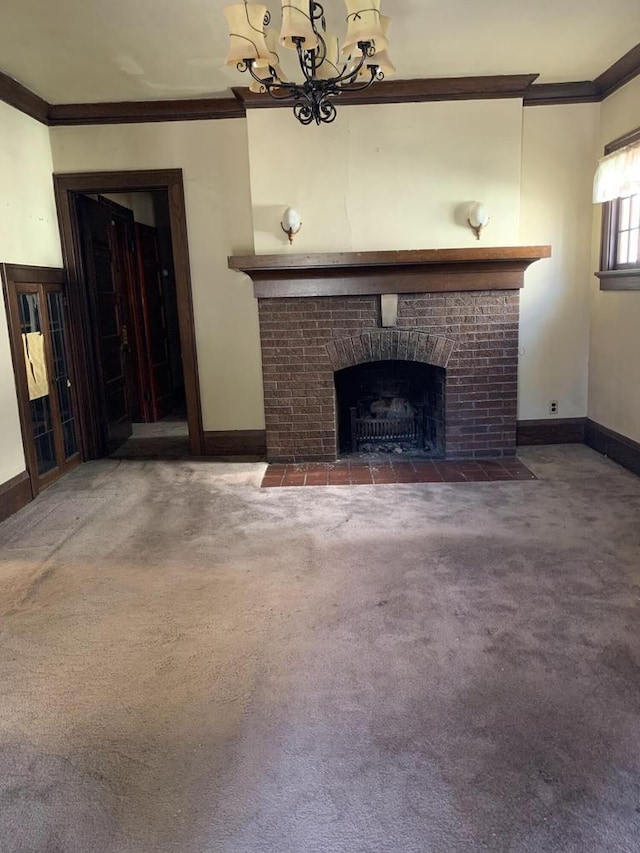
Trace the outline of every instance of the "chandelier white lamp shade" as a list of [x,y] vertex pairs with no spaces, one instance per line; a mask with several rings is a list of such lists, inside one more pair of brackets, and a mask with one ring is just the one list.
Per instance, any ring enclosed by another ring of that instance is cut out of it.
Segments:
[[325,58],[317,70],[317,78],[323,80],[330,80],[335,77],[340,75],[343,63],[341,61],[339,40],[337,36],[332,34],[327,34],[324,36],[326,47],[326,53]]
[[272,69],[274,69],[277,78],[282,81],[286,81],[286,78],[280,66],[280,58],[279,51],[282,49],[279,43],[279,35],[277,31],[273,29],[267,29],[265,33],[265,39],[270,60],[258,59],[254,62],[253,67],[255,74],[255,78],[250,82],[249,91],[256,93],[261,93],[266,91],[265,82],[269,82],[273,76]]
[[[347,28],[345,42],[342,46],[336,36],[327,34],[324,9],[317,0],[282,0],[282,23],[277,46],[270,31],[264,32],[272,18],[265,5],[248,2],[239,3],[224,9],[230,32],[230,46],[227,64],[236,66],[239,71],[248,72],[252,78],[251,91],[268,93],[274,99],[292,102],[295,117],[304,125],[330,123],[336,119],[336,110],[333,100],[343,91],[361,91],[395,70],[388,55],[388,18],[380,14],[380,0],[345,0]],[[291,82],[284,77],[280,67],[279,46],[296,51],[301,75],[300,81]]]
[[313,10],[307,0],[282,0],[282,24],[280,34],[280,41],[282,45],[291,49],[296,49],[297,40],[303,39],[305,51],[317,50],[319,45],[319,38],[314,26]]
[[241,3],[232,6],[228,6],[223,10],[230,30],[229,50],[226,61],[228,66],[235,66],[248,60],[254,62],[259,61],[268,65],[272,60],[265,39],[265,29],[269,14],[265,5],[250,3]]
[[342,51],[347,54],[355,51],[361,43],[370,43],[374,46],[376,51],[384,51],[388,45],[381,20],[380,9],[380,0],[345,0],[347,11],[347,32]]
[[359,73],[359,79],[369,76],[369,66],[375,63],[378,67],[379,71],[385,78],[395,73],[396,69],[391,60],[389,54],[387,47],[388,43],[388,32],[391,20],[388,16],[381,15],[380,19],[385,39],[384,48],[376,41],[374,55],[368,61]]

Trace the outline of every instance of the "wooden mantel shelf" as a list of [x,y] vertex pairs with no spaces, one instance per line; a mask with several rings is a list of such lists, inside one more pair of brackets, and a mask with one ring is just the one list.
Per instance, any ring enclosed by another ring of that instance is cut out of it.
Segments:
[[538,259],[551,256],[551,246],[522,246],[520,247],[484,247],[445,249],[432,249],[397,251],[383,251],[301,254],[280,254],[233,256],[229,257],[229,268],[248,272],[257,271],[325,269],[352,267],[368,267],[408,265],[457,264],[496,262],[520,262],[526,266]]
[[489,247],[396,251],[271,255],[232,256],[227,260],[231,269],[244,272],[253,279],[255,296],[259,298],[350,295],[393,293],[511,289],[522,288],[524,281],[524,272],[531,263],[551,256],[551,247],[547,246]]

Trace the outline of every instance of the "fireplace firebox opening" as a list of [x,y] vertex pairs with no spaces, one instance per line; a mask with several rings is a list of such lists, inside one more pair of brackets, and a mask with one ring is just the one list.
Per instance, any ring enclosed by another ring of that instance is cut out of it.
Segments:
[[334,375],[338,424],[338,447],[340,455],[378,453],[422,455],[443,457],[445,448],[444,403],[445,369],[435,366],[411,361],[392,360],[371,362],[336,371]]

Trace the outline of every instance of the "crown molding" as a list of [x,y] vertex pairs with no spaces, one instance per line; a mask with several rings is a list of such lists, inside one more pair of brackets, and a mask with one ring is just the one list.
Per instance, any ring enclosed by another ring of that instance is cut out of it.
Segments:
[[[425,78],[383,81],[362,92],[351,92],[347,89],[340,94],[340,106],[458,100],[502,98],[522,98],[527,90],[538,76],[537,74],[440,78]],[[235,87],[232,91],[247,109],[291,108],[291,101],[273,101],[268,95],[250,92],[247,87]]]
[[[504,98],[522,98],[524,106],[571,104],[600,102],[640,74],[640,44],[638,44],[592,81],[553,83],[535,83],[538,74],[479,76],[382,81],[364,92],[344,92],[340,97],[341,104],[354,105]],[[245,118],[247,109],[264,109],[291,106],[290,102],[277,102],[264,95],[249,92],[248,88],[241,87],[233,88],[233,97],[52,105],[4,73],[0,72],[0,100],[48,126],[65,126]]]
[[29,116],[44,124],[48,124],[48,118],[49,104],[43,99],[21,84],[2,72],[0,72],[0,100]]
[[640,44],[638,44],[597,77],[594,82],[599,89],[604,99],[640,74]]
[[105,103],[49,105],[48,124],[54,126],[135,123],[242,118],[246,114],[243,105],[234,97],[131,102],[111,102]]
[[525,94],[523,100],[524,106],[530,106],[587,103],[601,102],[617,90],[640,74],[640,45],[639,43],[592,81],[533,84]]
[[601,102],[602,97],[594,81],[583,81],[581,82],[533,84],[524,95],[523,102],[524,106],[552,105]]

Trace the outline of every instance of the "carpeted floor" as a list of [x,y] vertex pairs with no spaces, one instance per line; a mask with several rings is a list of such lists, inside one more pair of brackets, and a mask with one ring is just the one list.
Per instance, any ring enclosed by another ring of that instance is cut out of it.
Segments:
[[530,449],[521,456],[538,480],[470,483],[259,489],[265,465],[107,460],[82,466],[0,527],[0,850],[4,853],[585,853],[637,853],[640,835],[640,480],[582,446]]

